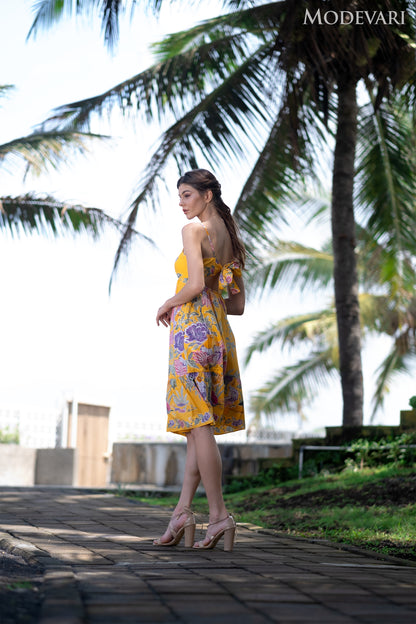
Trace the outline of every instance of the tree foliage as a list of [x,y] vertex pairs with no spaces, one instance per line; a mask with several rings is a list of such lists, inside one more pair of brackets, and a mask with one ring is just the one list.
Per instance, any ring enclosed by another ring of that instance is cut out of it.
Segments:
[[[179,169],[196,167],[201,160],[215,169],[225,158],[237,163],[252,149],[256,155],[234,210],[252,253],[267,240],[271,224],[284,223],[287,217],[287,204],[294,196],[300,197],[306,182],[316,177],[322,152],[334,145],[331,218],[335,303],[338,332],[340,370],[344,404],[343,421],[345,426],[362,424],[362,393],[361,350],[354,200],[356,144],[364,117],[357,98],[357,87],[362,85],[367,92],[368,123],[378,138],[379,155],[385,168],[388,145],[382,138],[386,128],[378,115],[381,105],[396,92],[401,94],[404,111],[413,110],[415,102],[416,69],[415,50],[415,3],[410,0],[358,0],[352,5],[348,0],[327,0],[324,7],[335,12],[346,10],[373,12],[395,11],[404,16],[403,23],[394,27],[381,21],[361,25],[305,22],[305,10],[315,13],[324,4],[319,0],[278,0],[271,2],[244,0],[224,0],[224,13],[184,31],[171,34],[154,46],[155,62],[151,67],[95,97],[65,105],[54,112],[54,121],[60,130],[70,125],[86,130],[92,113],[116,106],[124,110],[137,108],[149,122],[157,118],[165,126],[160,140],[139,182],[139,190],[131,205],[116,257],[116,265],[129,246],[139,209],[143,202],[152,202],[168,162],[175,160]],[[404,241],[393,242],[407,217],[394,202],[393,179],[385,177],[385,200],[361,197],[361,204],[372,203],[372,231],[381,237],[390,212],[396,228],[384,253],[391,255],[382,270],[402,279],[401,252],[395,253]],[[121,11],[132,5],[127,1],[45,0],[39,3],[35,26],[49,25],[67,9],[100,10],[104,30],[111,21],[103,8],[111,9],[116,22]],[[149,6],[156,12],[161,8],[162,0],[154,1]]]

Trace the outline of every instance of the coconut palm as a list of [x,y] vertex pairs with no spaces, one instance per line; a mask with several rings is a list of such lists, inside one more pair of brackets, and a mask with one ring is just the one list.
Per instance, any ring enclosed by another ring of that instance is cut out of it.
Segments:
[[[7,230],[17,236],[21,231],[28,232],[46,233],[56,235],[64,232],[77,233],[86,231],[97,237],[108,223],[122,230],[122,225],[120,221],[109,216],[99,209],[67,204],[47,195],[26,194],[18,197],[0,197],[0,229]],[[29,172],[37,176],[49,168],[56,168],[71,156],[85,153],[88,142],[92,140],[103,140],[105,137],[69,128],[63,131],[49,130],[40,127],[31,134],[0,144],[0,166],[7,171],[24,164],[26,176]],[[9,85],[0,85],[0,97],[8,94],[13,87]]]
[[62,202],[49,195],[36,195],[32,193],[12,197],[8,196],[0,197],[0,230],[6,230],[14,236],[18,237],[22,232],[27,234],[33,233],[56,236],[70,233],[75,234],[86,232],[94,238],[98,238],[103,232],[106,225],[117,228],[121,233],[124,224],[119,220],[110,216],[100,209]]
[[[408,85],[408,107],[412,106],[416,81],[414,3],[410,0],[328,0],[323,7],[336,13],[342,10],[387,12],[391,9],[405,16],[404,23],[394,27],[380,22],[358,26],[304,21],[306,8],[313,16],[324,4],[315,0],[281,0],[265,3],[248,0],[224,0],[225,13],[185,31],[169,35],[155,47],[156,62],[153,66],[96,97],[62,107],[54,116],[63,125],[77,123],[83,127],[92,112],[101,112],[113,104],[124,108],[137,106],[150,121],[156,116],[170,122],[140,181],[140,191],[132,204],[116,258],[116,264],[127,247],[141,204],[152,199],[167,162],[174,157],[180,167],[196,167],[201,160],[216,168],[223,158],[234,158],[236,167],[250,145],[258,152],[251,173],[245,183],[235,209],[248,243],[264,240],[270,224],[284,220],[287,197],[298,182],[314,174],[321,145],[333,142],[331,225],[334,260],[334,282],[343,405],[343,426],[362,425],[363,392],[354,205],[355,152],[357,135],[357,86],[362,83],[371,96],[376,110],[384,98]],[[133,3],[120,0],[44,0],[37,3],[38,10],[34,28],[50,23],[72,6],[79,10],[100,8],[104,25]],[[150,5],[157,11],[163,0],[154,0]]]
[[[277,347],[279,352],[286,350],[296,352],[300,348],[303,356],[293,363],[275,371],[251,397],[250,406],[256,417],[297,412],[306,404],[310,405],[321,391],[328,387],[328,383],[339,377],[339,355],[335,306],[331,298],[326,308],[287,317],[277,321],[255,334],[247,350],[245,364],[249,363],[253,355]],[[379,259],[387,255],[386,250],[368,238],[365,231],[360,228],[359,241],[359,270],[361,290],[359,296],[363,341],[371,334],[391,336],[391,348],[385,359],[379,363],[373,401],[372,419],[383,404],[392,382],[398,373],[410,374],[416,359],[416,297],[414,293],[414,280],[407,293],[407,306],[398,308],[394,293],[378,294],[382,288],[380,280],[381,267],[369,269],[368,262],[375,264],[374,255]],[[256,278],[274,282],[276,286],[281,288],[290,283],[290,288],[298,287],[303,290],[306,284],[313,285],[315,294],[320,286],[328,297],[328,275],[332,270],[333,258],[327,249],[314,249],[292,242],[278,242],[264,259],[263,267],[256,266]],[[406,259],[406,269],[411,272],[416,255]]]
[[[384,399],[395,376],[399,373],[410,373],[416,358],[416,297],[414,293],[416,257],[416,238],[413,225],[416,217],[416,137],[413,116],[402,108],[400,97],[386,105],[382,104],[376,114],[372,113],[370,105],[362,108],[359,122],[357,167],[358,171],[355,202],[362,225],[357,226],[361,321],[364,340],[370,333],[391,336],[391,348],[385,359],[379,364],[373,401],[373,417],[383,405]],[[277,371],[252,397],[252,408],[256,414],[268,414],[290,411],[304,403],[313,401],[320,389],[326,387],[330,378],[338,376],[339,356],[334,301],[330,300],[327,308],[282,319],[257,333],[248,349],[246,359],[247,364],[255,352],[262,352],[274,345],[295,349],[302,345],[302,359]],[[331,284],[333,259],[330,241],[320,249],[310,248],[295,242],[277,241],[268,251],[256,267],[251,280],[251,289],[260,296],[270,291],[287,287],[316,292],[320,289],[328,296],[328,288]],[[314,212],[322,218],[325,213],[325,201],[319,201],[319,210]]]

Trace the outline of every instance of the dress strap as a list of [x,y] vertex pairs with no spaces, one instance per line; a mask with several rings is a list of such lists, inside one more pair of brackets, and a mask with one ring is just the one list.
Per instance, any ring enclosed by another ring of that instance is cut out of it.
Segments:
[[212,242],[209,232],[206,226],[201,221],[201,223],[205,230],[206,231],[210,246],[214,255],[215,258],[216,256],[215,249]]

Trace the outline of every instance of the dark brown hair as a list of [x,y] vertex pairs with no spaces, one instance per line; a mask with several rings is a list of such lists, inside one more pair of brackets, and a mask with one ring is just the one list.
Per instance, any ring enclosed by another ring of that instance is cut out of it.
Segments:
[[221,185],[216,178],[210,171],[203,169],[195,169],[187,172],[180,177],[177,183],[177,188],[183,184],[187,184],[193,187],[201,194],[209,190],[212,192],[214,206],[224,222],[230,235],[234,257],[239,261],[242,268],[244,268],[246,252],[243,243],[239,234],[237,223],[233,217],[230,208],[224,202],[221,196]]

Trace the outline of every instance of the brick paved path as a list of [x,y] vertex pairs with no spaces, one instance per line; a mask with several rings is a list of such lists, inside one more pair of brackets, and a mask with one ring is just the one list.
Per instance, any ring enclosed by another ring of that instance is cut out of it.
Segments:
[[[319,543],[279,536],[247,526],[239,526],[236,546],[231,554],[218,549],[199,552],[182,547],[159,548],[152,546],[152,538],[163,534],[170,512],[105,493],[71,488],[0,488],[0,548],[5,556],[23,557],[28,570],[42,570],[42,582],[37,585],[39,609],[30,619],[11,619],[0,615],[0,623],[83,624],[151,623],[228,624],[311,624],[315,623],[342,624],[365,623],[416,624],[416,567],[401,565],[393,559],[383,560],[367,553],[345,551],[324,542]],[[0,591],[26,591],[10,581],[0,586]]]

